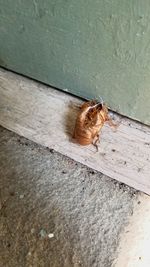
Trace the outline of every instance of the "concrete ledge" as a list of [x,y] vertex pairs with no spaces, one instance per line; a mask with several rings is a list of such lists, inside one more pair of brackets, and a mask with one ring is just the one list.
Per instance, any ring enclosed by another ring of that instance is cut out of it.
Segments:
[[53,149],[78,161],[115,179],[144,192],[150,195],[150,128],[146,126],[131,120],[112,113],[114,119],[122,122],[115,133],[109,126],[105,125],[102,131],[101,140],[98,153],[93,146],[82,147],[74,143],[71,138],[77,113],[77,109],[75,105],[82,103],[79,99],[51,88],[42,84],[7,71],[0,69],[0,124],[4,127],[17,133],[35,142]]

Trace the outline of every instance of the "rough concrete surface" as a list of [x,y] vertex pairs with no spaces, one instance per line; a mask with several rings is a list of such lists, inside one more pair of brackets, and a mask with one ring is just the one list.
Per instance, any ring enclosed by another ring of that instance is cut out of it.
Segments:
[[122,231],[132,215],[134,203],[138,201],[137,197],[139,193],[134,190],[84,166],[54,151],[42,147],[3,128],[0,128],[0,182],[1,192],[0,199],[1,203],[0,210],[1,215],[0,220],[0,258],[1,266],[6,267],[73,267],[110,267],[117,256],[117,249]]

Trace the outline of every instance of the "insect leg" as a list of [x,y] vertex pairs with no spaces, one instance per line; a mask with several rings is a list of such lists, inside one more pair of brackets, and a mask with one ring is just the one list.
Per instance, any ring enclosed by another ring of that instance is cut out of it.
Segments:
[[100,134],[97,134],[94,141],[93,140],[93,144],[96,148],[97,152],[98,152],[98,147],[97,143],[101,142],[100,141]]
[[114,123],[111,118],[110,119],[109,117],[107,122],[110,127],[114,127],[116,129],[119,127],[120,123]]
[[71,101],[69,103],[69,107],[72,108],[80,110],[81,108],[81,104],[73,103],[75,102]]
[[74,106],[74,109],[79,110],[81,109],[81,105],[77,104],[74,104],[73,108]]

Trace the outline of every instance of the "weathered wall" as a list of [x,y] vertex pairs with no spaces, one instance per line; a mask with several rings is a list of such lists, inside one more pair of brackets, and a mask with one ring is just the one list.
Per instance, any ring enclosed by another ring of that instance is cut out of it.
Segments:
[[44,82],[77,95],[88,98],[101,96],[109,105],[113,109],[121,113],[144,122],[150,124],[150,114],[149,110],[150,104],[150,2],[147,0],[85,0],[68,0],[34,0],[30,1],[20,0],[13,0],[13,5],[11,0],[0,0],[1,7],[0,12],[0,65]]

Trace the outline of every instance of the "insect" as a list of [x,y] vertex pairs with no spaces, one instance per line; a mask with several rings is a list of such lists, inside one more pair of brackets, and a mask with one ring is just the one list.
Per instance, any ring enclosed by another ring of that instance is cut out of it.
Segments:
[[73,136],[74,139],[81,145],[86,145],[93,144],[96,148],[98,152],[98,147],[97,143],[99,142],[100,131],[103,126],[105,122],[108,122],[110,126],[117,127],[117,125],[113,123],[110,117],[109,118],[108,110],[107,106],[101,102],[97,102],[96,100],[92,100],[82,104],[80,107],[80,111],[77,117],[74,131]]

